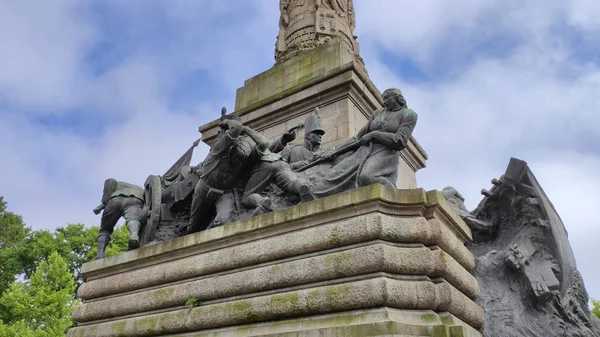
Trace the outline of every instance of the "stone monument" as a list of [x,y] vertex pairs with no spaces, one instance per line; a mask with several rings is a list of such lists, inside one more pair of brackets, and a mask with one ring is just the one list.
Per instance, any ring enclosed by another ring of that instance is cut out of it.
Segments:
[[[76,308],[72,317],[78,324],[67,332],[69,337],[168,336],[350,336],[480,336],[485,314],[476,301],[481,290],[471,272],[475,267],[474,257],[465,245],[473,240],[470,228],[437,191],[418,189],[414,173],[425,166],[427,155],[412,135],[418,119],[399,89],[389,89],[381,93],[369,79],[353,32],[355,21],[352,0],[280,0],[280,30],[276,45],[276,63],[271,69],[246,81],[237,92],[235,111],[201,127],[202,138],[212,149],[204,161],[193,167],[190,162],[194,145],[163,175],[150,175],[144,185],[144,208],[148,218],[140,233],[141,248],[84,264],[82,272],[87,280],[78,290],[83,303]],[[293,168],[290,151],[301,151],[306,163]]]
[[473,212],[468,212],[462,203],[461,194],[451,187],[444,188],[443,195],[472,229],[474,242],[467,245],[476,258],[475,276],[480,283],[481,293],[478,302],[485,310],[484,336],[496,337],[545,336],[564,336],[595,337],[600,336],[600,321],[590,311],[588,305],[588,295],[581,276],[578,271],[565,227],[560,217],[526,162],[512,157],[504,175],[497,179],[492,179],[492,189],[482,191],[484,198]]

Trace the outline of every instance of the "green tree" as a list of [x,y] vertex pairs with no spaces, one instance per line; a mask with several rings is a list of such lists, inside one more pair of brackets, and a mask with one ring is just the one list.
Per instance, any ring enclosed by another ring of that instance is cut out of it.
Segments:
[[31,229],[24,224],[21,216],[15,214],[6,210],[6,203],[0,195],[0,294],[6,289],[15,281],[17,276],[21,273],[22,266],[16,255],[16,250],[26,239],[31,233]]
[[[80,271],[83,263],[93,260],[97,252],[96,241],[99,227],[86,228],[83,224],[72,224],[52,230],[41,230],[33,231],[25,225],[21,217],[7,210],[5,201],[0,196],[0,337],[53,337],[64,336],[64,330],[72,325],[70,317],[74,306],[78,301],[75,289],[85,281]],[[110,243],[106,251],[106,256],[117,255],[127,250],[129,232],[124,224],[115,229]]]
[[75,283],[66,263],[57,252],[53,252],[46,261],[42,261],[38,266],[28,282],[15,282],[0,298],[0,304],[4,310],[0,311],[0,336],[23,336],[46,337],[57,337],[64,336],[64,331],[72,324],[70,316],[76,302],[73,297]]
[[[74,277],[77,285],[81,285],[84,280],[81,270],[83,263],[93,260],[97,252],[96,240],[99,228],[95,227],[87,228],[82,224],[69,224],[65,227],[59,227],[53,231],[45,230],[32,231],[18,246],[11,249],[10,255],[13,268],[12,272],[22,276],[27,279],[34,273],[39,263],[49,257],[52,252],[56,252],[63,258]],[[114,230],[112,241],[106,250],[106,256],[117,255],[127,250],[128,232],[125,225]]]
[[592,304],[592,308],[591,312],[595,315],[600,319],[600,301],[598,300],[591,299]]

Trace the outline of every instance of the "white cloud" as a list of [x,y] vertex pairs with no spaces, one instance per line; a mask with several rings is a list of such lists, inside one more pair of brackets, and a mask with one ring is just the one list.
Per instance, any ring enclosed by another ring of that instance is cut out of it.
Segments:
[[[599,33],[593,23],[572,19],[589,10],[594,13],[596,4],[557,1],[503,2],[436,2],[382,1],[357,1],[362,49],[372,79],[380,88],[400,86],[410,105],[420,116],[415,136],[429,154],[428,167],[418,174],[418,183],[428,189],[437,189],[453,184],[467,199],[467,207],[474,208],[481,199],[480,189],[491,187],[490,180],[503,174],[511,155],[527,161],[565,222],[579,266],[592,296],[600,297],[600,273],[596,269],[592,242],[600,233],[592,209],[600,203],[597,193],[600,182],[597,170],[600,159],[598,144],[586,144],[577,139],[587,135],[600,135],[600,101],[596,98],[600,88],[600,70],[595,63],[582,61],[568,38],[557,33],[555,25],[563,20],[579,24],[593,34]],[[392,62],[382,60],[379,45],[401,58],[410,58],[433,80],[417,82],[405,81]],[[475,52],[474,48],[482,41],[498,33],[513,40],[512,50],[502,56]],[[461,58],[468,56],[472,62],[447,62],[446,69],[440,69],[436,63],[445,58],[436,55]],[[449,42],[453,49],[443,49]]]
[[0,2],[0,41],[0,97],[22,108],[28,108],[40,112],[71,107],[79,99],[74,94],[81,83],[79,73],[83,71],[83,57],[87,49],[95,41],[96,33],[92,27],[77,15],[77,6],[71,1],[37,2],[38,1],[4,1]]
[[[162,174],[199,137],[198,126],[217,117],[222,104],[233,110],[234,91],[246,80],[271,66],[277,26],[278,7],[276,1],[175,1],[169,2],[123,1],[107,4],[129,23],[120,33],[135,44],[125,56],[97,77],[91,76],[85,57],[95,42],[110,39],[118,40],[121,36],[109,36],[88,17],[79,3],[64,1],[47,5],[25,1],[0,2],[0,29],[6,33],[0,39],[0,100],[6,100],[12,108],[1,107],[0,142],[0,158],[7,158],[11,165],[3,167],[0,188],[11,210],[24,215],[26,222],[35,228],[50,228],[77,221],[96,226],[101,221],[90,212],[99,200],[104,179],[111,177],[141,184],[149,174]],[[581,145],[576,138],[585,132],[598,135],[600,127],[600,100],[600,71],[595,63],[580,60],[580,52],[553,31],[557,22],[569,24],[592,37],[598,36],[598,3],[584,0],[520,1],[446,1],[356,0],[359,39],[371,78],[380,89],[398,85],[420,117],[415,136],[430,155],[428,167],[417,175],[420,185],[431,190],[454,184],[467,198],[467,203],[472,209],[481,199],[478,190],[490,187],[490,179],[501,176],[511,155],[528,161],[565,222],[578,262],[592,296],[600,298],[600,275],[595,271],[591,239],[599,235],[590,210],[598,203],[598,148],[593,144]],[[32,117],[40,112],[62,114],[69,108],[102,115],[112,126],[106,131],[87,136],[32,123]],[[187,74],[203,71],[209,87],[222,95],[199,98],[180,110],[173,108],[171,92]],[[389,53],[412,61],[432,80],[412,83],[387,58],[382,60],[382,47]],[[158,47],[151,42],[135,40],[155,33],[154,14],[164,15],[167,43]],[[512,41],[503,53],[481,53],[481,44],[498,37]],[[193,163],[202,160],[207,147],[199,147]]]

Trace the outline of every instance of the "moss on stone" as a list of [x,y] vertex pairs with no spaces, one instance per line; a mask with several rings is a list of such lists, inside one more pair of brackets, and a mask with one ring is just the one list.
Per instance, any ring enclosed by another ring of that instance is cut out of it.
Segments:
[[113,326],[113,329],[116,335],[120,337],[125,337],[127,336],[125,332],[127,321],[117,321],[119,322],[115,322]]
[[430,313],[426,313],[421,316],[421,320],[425,323],[434,323],[438,322],[438,315]]
[[289,293],[291,294],[279,295],[275,295],[271,297],[271,308],[277,312],[291,312],[296,314],[300,312],[299,297],[298,293]]
[[445,326],[443,325],[439,325],[437,326],[433,326],[432,337],[451,337],[449,329]]
[[167,288],[162,288],[155,291],[154,291],[153,295],[157,302],[161,303],[168,299],[173,293],[175,288],[171,287],[165,287]]
[[156,331],[157,329],[157,318],[155,317],[149,316],[151,317],[145,317],[138,319],[134,320],[134,327],[136,331],[145,331],[143,332]]
[[342,243],[342,237],[340,233],[340,229],[338,227],[334,227],[331,232],[330,237],[329,235],[329,240],[333,247],[334,246],[340,246]]
[[307,307],[308,311],[312,311],[320,307],[320,303],[319,299],[321,295],[320,291],[318,290],[313,290],[309,292],[308,293],[306,297]]
[[253,320],[257,318],[258,316],[257,314],[250,303],[246,301],[237,301],[231,305],[232,311],[235,316],[241,318],[245,320]]
[[346,285],[337,285],[335,286],[331,286],[327,288],[325,292],[326,300],[328,307],[332,309],[338,308],[342,306],[343,301],[350,291],[350,286]]
[[447,256],[446,256],[447,254],[442,250],[440,250],[440,259],[441,263],[445,266],[447,266]]
[[350,261],[352,254],[348,252],[340,252],[326,256],[326,262],[327,266],[332,268],[336,274],[341,274],[350,267]]

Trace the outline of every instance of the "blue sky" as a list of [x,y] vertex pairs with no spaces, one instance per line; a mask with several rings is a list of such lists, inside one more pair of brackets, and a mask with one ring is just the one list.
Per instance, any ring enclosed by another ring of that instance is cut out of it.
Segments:
[[[91,212],[100,200],[103,181],[109,176],[141,185],[149,174],[162,174],[199,136],[197,127],[218,117],[221,105],[233,109],[236,90],[245,80],[273,66],[273,50],[278,28],[278,0],[195,0],[51,1],[7,0],[0,3],[0,157],[3,161],[0,178],[0,190],[11,210],[22,215],[31,228],[55,228],[75,221],[97,226],[100,219]],[[582,274],[591,295],[600,299],[600,273],[595,256],[600,227],[595,211],[600,204],[600,23],[600,3],[596,0],[490,0],[420,1],[398,0],[355,0],[358,42],[372,80],[381,89],[399,86],[420,118],[414,135],[429,154],[428,167],[417,174],[418,185],[427,189],[439,189],[452,184],[467,197],[467,207],[472,208],[482,199],[478,192],[503,173],[511,155],[527,161],[563,218]],[[193,160],[199,163],[208,149],[200,145]]]

